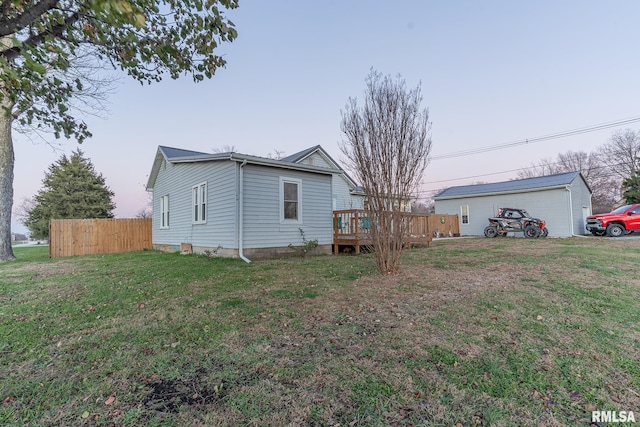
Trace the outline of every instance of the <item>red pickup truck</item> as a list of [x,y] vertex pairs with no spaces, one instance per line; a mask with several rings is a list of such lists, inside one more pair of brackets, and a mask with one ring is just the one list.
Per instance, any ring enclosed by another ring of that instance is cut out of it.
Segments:
[[623,206],[609,213],[587,216],[586,229],[594,235],[601,236],[606,234],[611,237],[617,237],[631,232],[640,230],[640,204],[632,204]]

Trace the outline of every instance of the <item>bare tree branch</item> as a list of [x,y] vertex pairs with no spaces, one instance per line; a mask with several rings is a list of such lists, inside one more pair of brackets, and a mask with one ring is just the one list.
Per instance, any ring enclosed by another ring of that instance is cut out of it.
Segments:
[[364,106],[360,109],[356,99],[351,98],[342,114],[341,127],[344,136],[339,148],[346,157],[346,166],[362,184],[367,195],[367,208],[371,223],[371,231],[378,269],[382,273],[392,273],[397,271],[399,258],[407,235],[411,225],[406,213],[412,196],[417,190],[424,171],[428,163],[428,157],[431,150],[430,125],[427,110],[419,107],[422,100],[420,85],[415,89],[407,91],[405,81],[399,77],[396,81],[372,70],[366,80],[367,86],[364,96]]

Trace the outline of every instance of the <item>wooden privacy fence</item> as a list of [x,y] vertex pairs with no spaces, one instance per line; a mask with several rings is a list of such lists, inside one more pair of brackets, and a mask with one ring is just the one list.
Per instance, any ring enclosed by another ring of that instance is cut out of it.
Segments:
[[53,258],[68,256],[114,253],[136,251],[152,248],[152,223],[150,218],[128,218],[124,219],[63,219],[50,221],[49,246],[49,255]]
[[429,229],[432,230],[433,237],[458,237],[460,234],[460,229],[459,216],[456,214],[429,214]]

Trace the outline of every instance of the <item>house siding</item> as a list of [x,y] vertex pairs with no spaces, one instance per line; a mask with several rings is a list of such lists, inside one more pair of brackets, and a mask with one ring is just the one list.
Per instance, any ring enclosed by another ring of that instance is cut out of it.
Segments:
[[332,177],[332,189],[333,205],[335,210],[356,209],[364,209],[364,196],[360,196],[351,194],[351,190],[348,183],[341,174],[334,174]]
[[[348,182],[342,174],[334,174],[332,178],[332,190],[333,206],[334,210],[357,209],[364,209],[364,198],[365,197],[351,194],[351,189]],[[317,151],[302,161],[301,163],[325,168],[335,168],[339,166],[329,162],[320,154]]]
[[570,189],[571,189],[573,222],[574,234],[583,235],[588,233],[586,229],[586,217],[592,214],[591,194],[588,187],[584,183],[582,180],[578,179],[571,184]]
[[[299,229],[303,229],[307,240],[317,239],[320,246],[332,244],[332,212],[331,175],[327,175],[267,167],[248,164],[244,167],[243,236],[244,234],[243,248],[261,248],[286,247],[291,243],[295,245],[301,244],[302,240]],[[302,222],[298,224],[281,223],[280,214],[280,177],[301,180],[301,209]]]
[[312,154],[302,161],[303,162],[300,163],[319,167],[328,168],[332,168],[335,166],[331,164],[330,164],[323,156],[316,152]]
[[[219,161],[215,162],[189,163],[176,163],[162,162],[153,191],[153,246],[168,245],[176,251],[181,243],[191,243],[193,247],[237,249],[236,225],[237,221],[236,180],[236,163],[229,161]],[[192,224],[192,187],[203,182],[207,183],[207,217],[205,224]],[[169,194],[169,228],[160,228],[160,198]]]

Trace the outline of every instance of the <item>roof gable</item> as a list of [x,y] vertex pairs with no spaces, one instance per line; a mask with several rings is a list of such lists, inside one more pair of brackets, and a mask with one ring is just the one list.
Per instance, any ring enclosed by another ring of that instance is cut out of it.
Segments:
[[301,151],[285,157],[281,159],[283,161],[297,163],[303,160],[315,152],[319,150],[324,151],[320,145],[314,146]]
[[320,155],[326,162],[334,168],[341,171],[340,175],[347,183],[350,188],[352,193],[364,194],[363,188],[356,183],[344,170],[320,145],[316,145],[281,159],[283,161],[300,164],[313,155],[316,154]]
[[468,197],[492,194],[513,193],[556,188],[569,185],[578,177],[589,187],[581,173],[577,171],[538,177],[484,184],[471,185],[451,187],[434,196],[434,200],[443,199]]
[[158,146],[159,149],[164,155],[167,159],[192,156],[207,155],[207,153],[200,152],[164,146]]
[[156,155],[147,184],[147,191],[153,190],[159,171],[163,161],[171,163],[188,163],[218,161],[229,161],[244,162],[256,165],[286,169],[290,169],[320,174],[329,174],[340,173],[343,171],[339,167],[333,168],[320,167],[298,163],[289,162],[284,160],[277,160],[231,152],[221,153],[205,153],[191,150],[187,150],[171,147],[159,146]]

